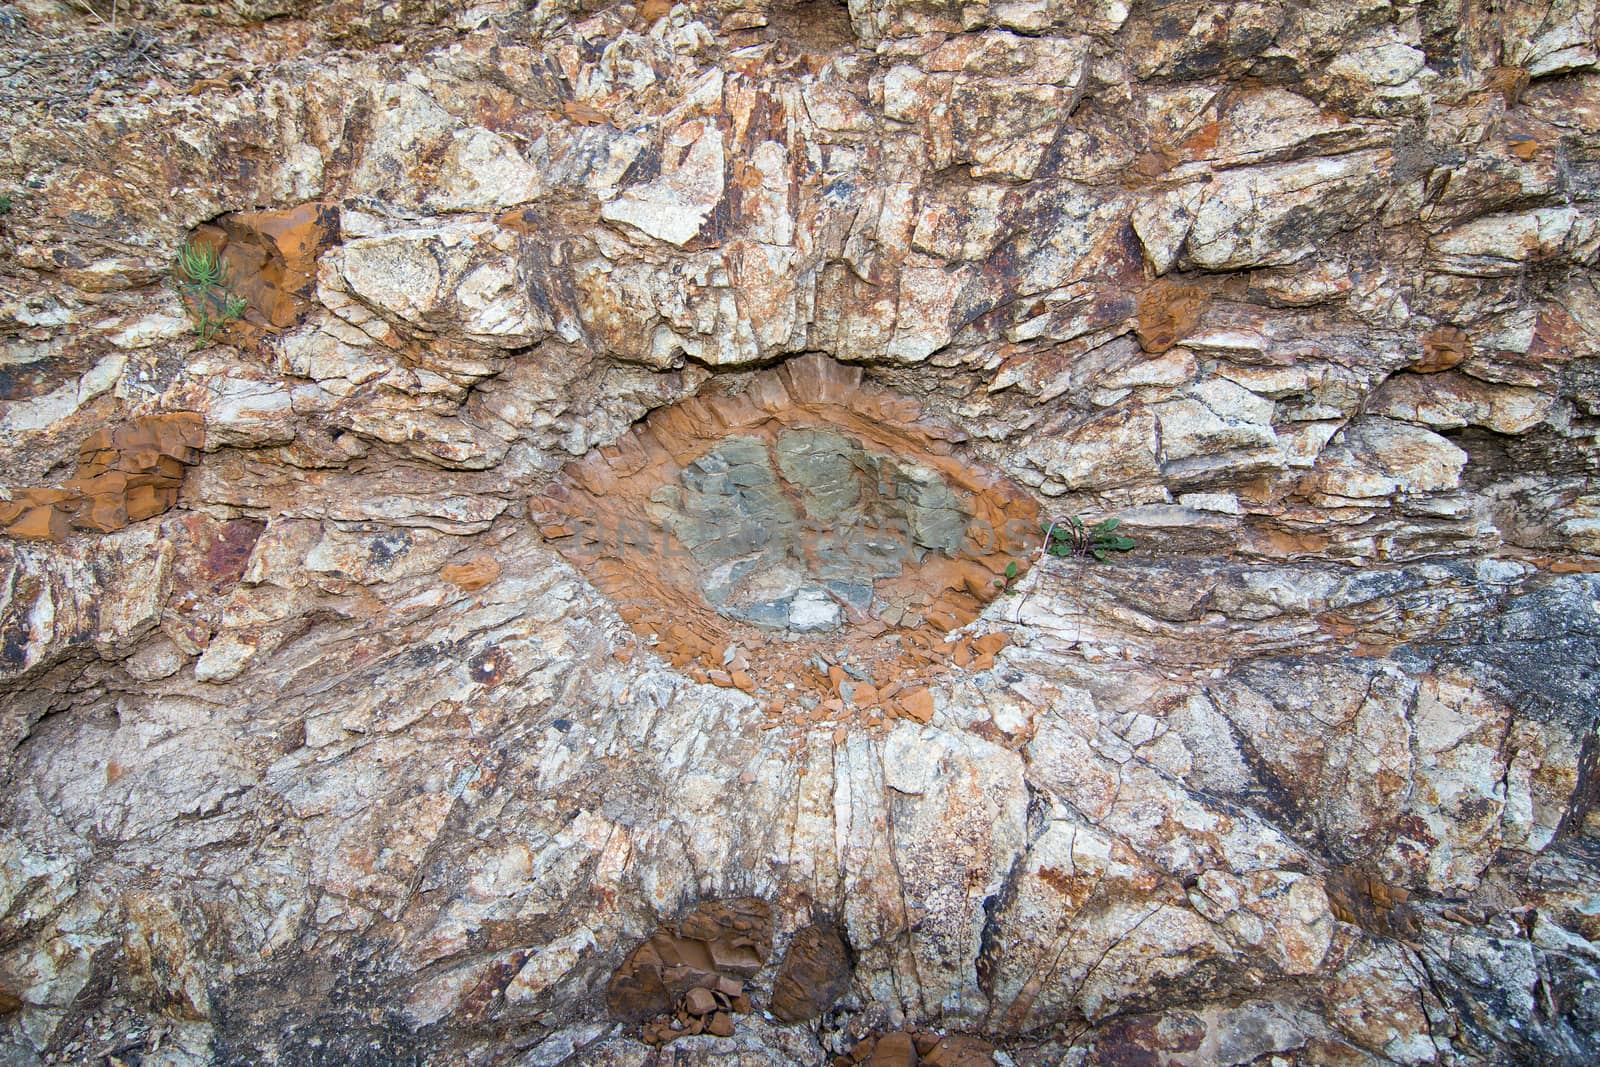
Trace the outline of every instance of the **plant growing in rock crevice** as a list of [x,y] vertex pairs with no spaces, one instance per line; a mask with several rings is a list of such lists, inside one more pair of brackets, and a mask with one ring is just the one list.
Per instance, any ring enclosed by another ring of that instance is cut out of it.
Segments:
[[1085,523],[1076,515],[1065,520],[1050,523],[1043,527],[1045,535],[1044,553],[1062,558],[1070,555],[1091,556],[1097,560],[1104,560],[1109,552],[1127,552],[1136,546],[1132,538],[1116,533],[1121,521],[1113,517],[1091,525]]
[[173,284],[183,302],[195,319],[195,331],[200,345],[209,344],[218,332],[229,323],[241,319],[249,303],[233,290],[227,267],[214,247],[190,239],[179,249],[174,265]]
[[[1038,557],[1041,562],[1046,555],[1058,557],[1087,556],[1099,561],[1105,560],[1110,552],[1127,552],[1136,546],[1133,538],[1116,532],[1122,520],[1111,518],[1089,525],[1075,515],[1063,520],[1053,521],[1041,526],[1044,536]],[[1019,585],[1018,564],[1012,561],[1006,567],[1005,578],[994,582],[1000,594],[1022,592],[1010,614],[1013,622],[1020,620],[1023,605],[1033,590]]]
[[1015,560],[1006,564],[1003,578],[994,580],[994,586],[1002,592],[1008,594],[1014,592],[1019,573],[1019,565]]

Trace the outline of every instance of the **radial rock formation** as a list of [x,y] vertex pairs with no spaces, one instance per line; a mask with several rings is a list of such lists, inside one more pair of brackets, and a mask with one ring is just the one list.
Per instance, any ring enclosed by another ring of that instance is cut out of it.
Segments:
[[1595,1],[684,0],[80,2],[0,1],[0,878],[0,1067],[632,1067],[709,1064],[906,1067],[1595,1064],[1600,1061],[1600,38]]
[[971,667],[974,653],[986,669],[1009,640],[1000,632],[951,643],[943,636],[975,621],[984,607],[1018,578],[1041,537],[1038,504],[1010,480],[974,468],[951,447],[952,431],[920,419],[918,405],[863,381],[863,371],[812,354],[756,376],[737,395],[696,397],[655,412],[616,443],[570,465],[529,508],[543,535],[609,594],[624,619],[656,650],[696,679],[757,694],[780,721],[856,718],[876,726],[887,717],[928,721],[933,709],[927,686],[915,684],[933,666]]

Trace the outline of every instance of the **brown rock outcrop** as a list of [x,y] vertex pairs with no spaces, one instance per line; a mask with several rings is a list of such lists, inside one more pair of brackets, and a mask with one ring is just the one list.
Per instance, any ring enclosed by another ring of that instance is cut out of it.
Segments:
[[833,1067],[989,1067],[995,1067],[994,1046],[979,1038],[963,1034],[944,1035],[928,1030],[907,1030],[870,1035],[857,1043],[848,1054],[835,1057]]
[[[756,897],[702,902],[677,921],[665,924],[630,953],[613,975],[607,988],[606,1004],[614,1018],[636,1022],[667,1013],[693,989],[742,997],[742,987],[729,994],[727,980],[735,985],[759,972],[772,948],[772,916],[770,906]],[[693,1005],[685,1005],[685,1010],[699,1017],[720,1009],[715,1001],[706,1011],[695,1011]]]
[[440,576],[446,581],[467,592],[473,592],[484,588],[494,582],[501,572],[501,568],[492,555],[481,554],[463,562],[445,565],[440,571]]
[[[33,503],[0,552],[0,1062],[339,1065],[820,1065],[871,1034],[969,1034],[1023,1067],[1143,1063],[1395,1065],[1600,1062],[1600,807],[1594,665],[1600,662],[1600,68],[1596,0],[1445,4],[807,0],[121,4],[0,3],[0,454]],[[611,972],[661,920],[701,900],[759,896],[785,935],[828,915],[851,950],[850,990],[825,1014],[793,1025],[736,1009],[780,969],[757,948],[670,928],[630,980],[657,1013],[620,1027],[605,1004]],[[173,485],[65,487],[80,439],[155,411],[203,414],[206,451],[165,513]],[[967,540],[985,511],[1120,522],[1138,549],[1100,562]],[[199,229],[259,306],[202,346],[170,278],[174,250]],[[586,517],[629,520],[607,544]]]
[[204,442],[204,422],[199,415],[183,413],[141,417],[116,427],[98,430],[79,446],[76,476],[56,488],[26,488],[13,490],[10,500],[0,502],[0,530],[19,538],[62,541],[76,528],[104,534],[161,514],[176,504],[186,468],[197,462]]

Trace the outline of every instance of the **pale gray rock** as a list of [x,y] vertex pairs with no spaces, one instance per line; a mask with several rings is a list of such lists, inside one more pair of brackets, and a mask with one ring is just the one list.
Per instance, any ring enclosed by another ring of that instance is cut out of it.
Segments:
[[1457,488],[1468,457],[1463,451],[1439,435],[1414,425],[1380,418],[1369,418],[1350,424],[1333,446],[1325,451],[1305,483],[1310,490],[1331,497],[1358,499],[1443,491]]
[[[383,85],[369,102],[377,120],[351,180],[362,193],[405,210],[439,212],[490,211],[536,200],[543,191],[539,173],[504,137],[487,129],[462,125],[422,87],[409,83]],[[433,182],[424,182],[409,163],[420,156],[436,160]]]
[[340,275],[352,294],[371,307],[428,332],[451,334],[469,340],[504,348],[524,347],[538,341],[553,328],[549,317],[534,301],[531,294],[538,281],[528,278],[515,235],[484,222],[467,222],[429,228],[408,229],[347,242],[340,253]]
[[1386,187],[1387,153],[1359,152],[1325,158],[1231,171],[1214,178],[1200,196],[1184,246],[1187,257],[1199,268],[1218,270],[1297,263],[1316,253],[1322,241],[1365,224],[1381,209]]
[[1386,382],[1374,395],[1369,410],[1373,413],[1414,422],[1436,429],[1452,429],[1474,425],[1502,434],[1514,435],[1530,431],[1550,414],[1553,397],[1534,389],[1501,385],[1447,372],[1439,375],[1399,375]]
[[722,133],[714,123],[696,121],[678,128],[669,135],[661,150],[663,164],[661,177],[647,184],[625,188],[618,197],[602,206],[601,217],[610,221],[625,223],[651,237],[681,247],[698,235],[709,214],[722,198],[725,164]]

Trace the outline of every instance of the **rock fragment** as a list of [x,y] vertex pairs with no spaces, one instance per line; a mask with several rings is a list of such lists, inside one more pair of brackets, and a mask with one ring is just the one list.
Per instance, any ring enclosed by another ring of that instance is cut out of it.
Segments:
[[80,444],[76,476],[57,488],[39,487],[14,490],[9,501],[0,501],[0,528],[15,537],[62,542],[76,528],[104,534],[161,514],[176,504],[186,468],[198,462],[205,435],[203,418],[190,413],[141,417],[124,424],[96,431]]
[[797,932],[791,941],[775,979],[768,1008],[774,1016],[785,1022],[796,1022],[817,1016],[828,1010],[849,988],[851,969],[848,949],[836,929],[827,925],[810,925]]
[[464,562],[448,564],[441,568],[440,575],[444,580],[467,592],[477,591],[490,585],[499,577],[501,570],[499,563],[489,553],[481,553]]

